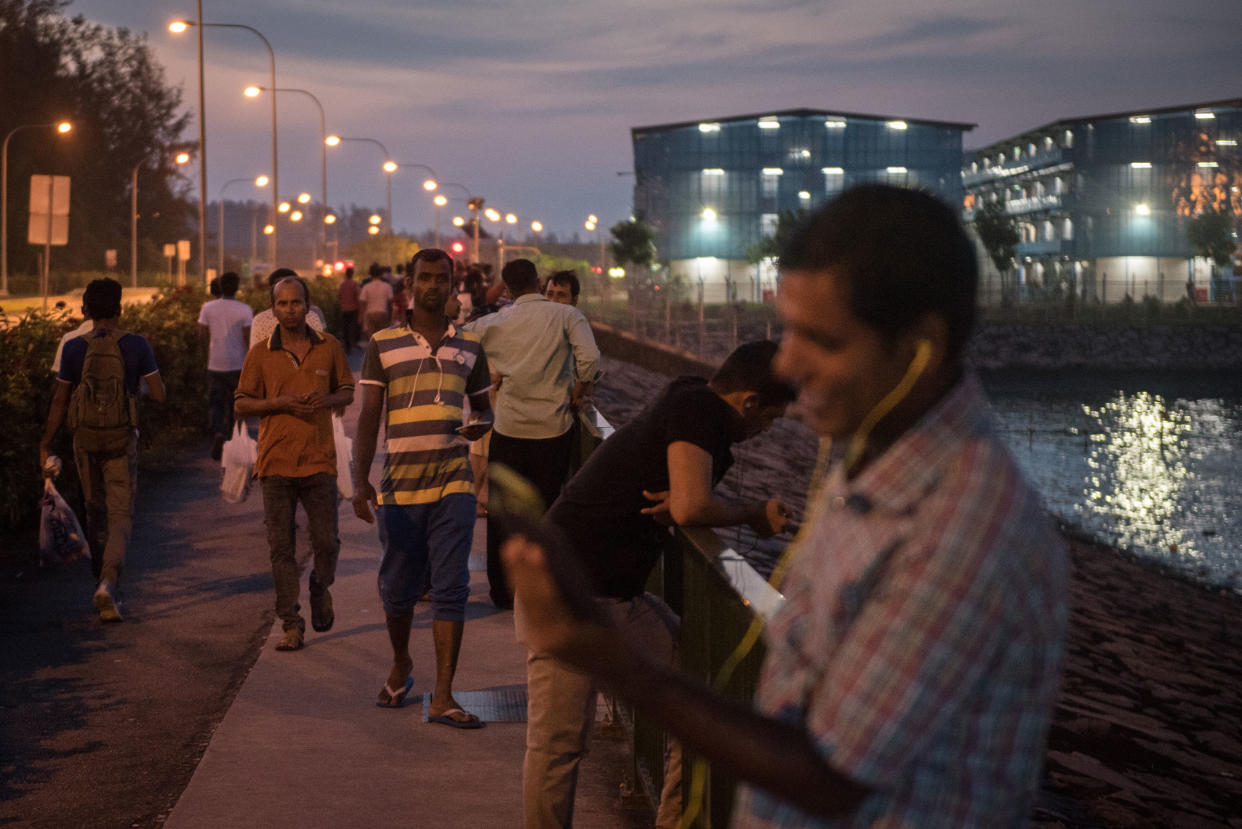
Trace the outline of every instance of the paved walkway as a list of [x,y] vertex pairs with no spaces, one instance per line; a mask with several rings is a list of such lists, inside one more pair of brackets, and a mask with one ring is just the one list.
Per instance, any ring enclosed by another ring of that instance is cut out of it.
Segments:
[[[306,648],[295,653],[274,650],[282,632],[277,620],[261,653],[166,824],[171,829],[234,827],[336,827],[405,825],[419,827],[519,827],[525,728],[525,650],[514,639],[511,612],[495,610],[488,600],[483,549],[485,522],[477,522],[471,561],[471,594],[454,694],[462,705],[488,722],[484,729],[468,731],[427,723],[423,697],[435,684],[430,609],[422,604],[416,609],[411,642],[415,684],[404,708],[395,711],[373,705],[392,662],[375,582],[379,548],[375,527],[356,519],[349,504],[340,504],[341,555],[333,591],[336,625],[328,634],[316,634],[307,627]],[[613,729],[598,728],[589,759],[584,761],[575,818],[578,826],[603,828],[649,826],[652,820],[620,797],[628,749]],[[253,490],[246,505],[261,523],[261,494]],[[358,403],[345,418],[351,436]],[[302,604],[309,621],[304,577]],[[299,551],[308,549],[304,537],[299,537]]]

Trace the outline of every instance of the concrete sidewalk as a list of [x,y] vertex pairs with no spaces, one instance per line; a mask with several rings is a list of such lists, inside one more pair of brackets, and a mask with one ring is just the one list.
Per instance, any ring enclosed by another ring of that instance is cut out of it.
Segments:
[[[282,635],[279,620],[165,825],[171,829],[235,827],[296,827],[300,829],[402,825],[418,827],[512,827],[521,825],[521,772],[525,734],[525,650],[514,637],[512,612],[493,609],[487,597],[484,548],[485,521],[477,521],[471,559],[471,592],[454,694],[461,705],[487,722],[486,728],[465,731],[426,722],[424,697],[435,685],[430,608],[422,603],[416,608],[411,639],[414,686],[403,709],[383,709],[374,705],[392,662],[376,585],[379,545],[375,527],[356,518],[349,503],[340,504],[341,554],[333,592],[336,621],[332,631],[316,635],[308,625],[305,649],[280,653],[273,648]],[[605,828],[651,826],[651,815],[622,794],[629,746],[610,729],[597,728],[589,757],[582,766],[575,816],[577,826]],[[347,431],[352,434],[357,403],[346,416]],[[305,572],[301,602],[309,622]],[[303,529],[298,535],[299,554],[308,551]]]

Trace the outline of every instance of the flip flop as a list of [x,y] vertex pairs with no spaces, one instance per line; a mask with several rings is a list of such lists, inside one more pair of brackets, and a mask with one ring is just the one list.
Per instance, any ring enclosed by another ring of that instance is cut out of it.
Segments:
[[[428,716],[428,722],[446,725],[453,728],[470,730],[483,728],[486,724],[475,715],[466,712],[462,709],[457,707],[446,710],[442,715]],[[468,718],[463,720],[455,719],[452,714],[460,714]]]
[[379,695],[376,706],[383,708],[400,708],[404,705],[405,698],[413,686],[413,681],[412,676],[407,676],[403,687],[399,691],[394,691],[386,683]]

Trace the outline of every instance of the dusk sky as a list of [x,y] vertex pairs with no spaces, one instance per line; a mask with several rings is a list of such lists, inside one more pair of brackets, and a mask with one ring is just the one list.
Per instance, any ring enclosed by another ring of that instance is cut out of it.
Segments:
[[[630,216],[632,195],[630,127],[805,107],[978,124],[964,139],[967,150],[1061,118],[1242,97],[1242,0],[719,0],[602,0],[498,2],[452,0],[416,3],[395,0],[203,0],[205,22],[245,24],[263,32],[276,51],[277,87],[306,89],[323,101],[329,133],[373,138],[384,144],[397,162],[430,165],[442,180],[460,183],[498,209],[516,212],[524,228],[535,218],[564,238],[580,232],[587,214],[597,214],[605,228]],[[241,95],[244,86],[268,83],[268,57],[259,39],[242,29],[208,28],[205,32],[207,105],[208,195],[214,200],[227,180],[270,172],[270,105]],[[191,0],[75,0],[66,13],[145,33],[170,81],[183,88],[185,105],[198,116],[195,35],[168,33],[170,20],[195,17]],[[319,120],[313,104],[305,95],[278,95],[280,188],[284,197],[320,189]],[[350,143],[328,150],[328,201],[334,206],[384,204],[383,153],[367,143]],[[400,169],[392,183],[396,229],[422,232],[435,222],[430,198],[420,187],[424,171]],[[225,197],[266,201],[271,197],[245,184],[233,184]],[[443,219],[464,211],[463,203],[451,202]],[[197,139],[196,121],[186,138]]]

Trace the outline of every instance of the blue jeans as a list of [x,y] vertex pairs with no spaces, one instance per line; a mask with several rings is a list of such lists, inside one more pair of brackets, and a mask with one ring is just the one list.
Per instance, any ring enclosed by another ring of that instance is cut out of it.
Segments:
[[309,588],[313,595],[319,594],[333,583],[339,554],[337,481],[334,475],[318,473],[304,477],[266,476],[260,479],[263,494],[264,512],[276,598],[276,614],[281,620],[284,629],[305,629],[305,623],[300,614],[300,577],[295,552],[295,512],[299,500],[306,514],[314,564]]
[[227,438],[231,436],[233,429],[233,407],[234,397],[240,378],[240,371],[219,372],[209,370],[207,374],[208,378],[209,428],[212,435],[219,435]]
[[380,505],[377,510],[377,525],[383,551],[378,574],[378,589],[385,613],[390,616],[409,614],[429,585],[434,620],[464,622],[466,602],[469,596],[469,555],[476,516],[476,500],[473,494],[453,493],[434,503],[414,505]]

